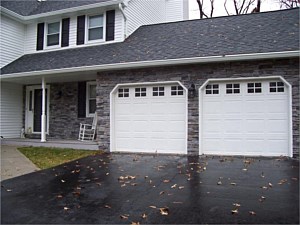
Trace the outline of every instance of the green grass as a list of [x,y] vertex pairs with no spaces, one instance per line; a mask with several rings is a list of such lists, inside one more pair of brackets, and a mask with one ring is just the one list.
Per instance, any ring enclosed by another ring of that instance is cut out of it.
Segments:
[[92,155],[100,154],[103,152],[102,151],[80,150],[61,148],[57,148],[37,147],[21,147],[17,149],[22,153],[34,163],[38,168],[42,169],[46,169],[71,161],[84,157]]

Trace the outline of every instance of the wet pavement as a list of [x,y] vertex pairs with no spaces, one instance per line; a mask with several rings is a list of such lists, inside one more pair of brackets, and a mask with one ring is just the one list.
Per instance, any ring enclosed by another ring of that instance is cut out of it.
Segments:
[[27,223],[50,224],[130,224],[135,221],[144,224],[230,224],[235,223],[258,224],[299,224],[299,161],[286,158],[201,157],[183,156],[112,154],[92,156],[51,169],[44,170],[7,180],[1,182],[1,224]]

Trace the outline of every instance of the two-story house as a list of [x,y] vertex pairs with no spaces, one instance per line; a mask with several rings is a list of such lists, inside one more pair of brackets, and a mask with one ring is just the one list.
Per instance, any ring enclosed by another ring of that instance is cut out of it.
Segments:
[[184,0],[165,0],[153,1],[131,0],[57,1],[48,0],[27,2],[1,1],[1,106],[1,135],[6,138],[19,136],[22,127],[29,138],[40,134],[42,142],[48,138],[77,139],[80,122],[91,122],[95,110],[98,116],[97,139],[100,150],[113,151],[188,154],[212,154],[233,155],[294,156],[299,154],[299,9],[285,10],[255,14],[187,21],[188,13],[188,3]]

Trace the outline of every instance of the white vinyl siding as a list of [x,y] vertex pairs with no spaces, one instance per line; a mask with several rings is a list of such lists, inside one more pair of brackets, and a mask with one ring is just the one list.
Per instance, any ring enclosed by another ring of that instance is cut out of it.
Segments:
[[34,53],[36,52],[37,36],[37,23],[31,23],[33,24],[29,24],[26,26],[25,39],[25,54],[29,54]]
[[125,9],[125,13],[127,17],[127,33],[128,37],[131,34],[138,28],[142,25],[152,24],[165,22],[165,1],[159,0],[144,1],[136,0],[131,0],[128,5]]
[[187,10],[188,7],[185,6],[189,3],[188,2],[187,0],[166,0],[166,22],[181,21],[187,19],[185,14],[187,13],[183,10]]
[[3,82],[1,82],[1,98],[0,103],[1,107],[0,126],[0,135],[6,138],[19,138],[21,132],[22,126],[23,104],[23,90],[21,85],[14,84]]
[[0,46],[1,46],[0,50],[1,52],[0,63],[0,67],[2,67],[6,65],[15,60],[24,54],[24,40],[25,30],[24,25],[9,18],[5,16],[1,15],[1,37],[0,35],[1,42]]

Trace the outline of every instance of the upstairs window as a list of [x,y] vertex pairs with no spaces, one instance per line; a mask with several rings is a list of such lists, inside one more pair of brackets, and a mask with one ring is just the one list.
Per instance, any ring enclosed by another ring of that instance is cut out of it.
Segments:
[[103,39],[103,32],[104,28],[103,23],[103,15],[97,15],[93,16],[89,16],[88,19],[88,41],[99,40]]
[[60,33],[60,22],[57,22],[53,23],[48,23],[47,26],[47,46],[52,46],[59,45]]

